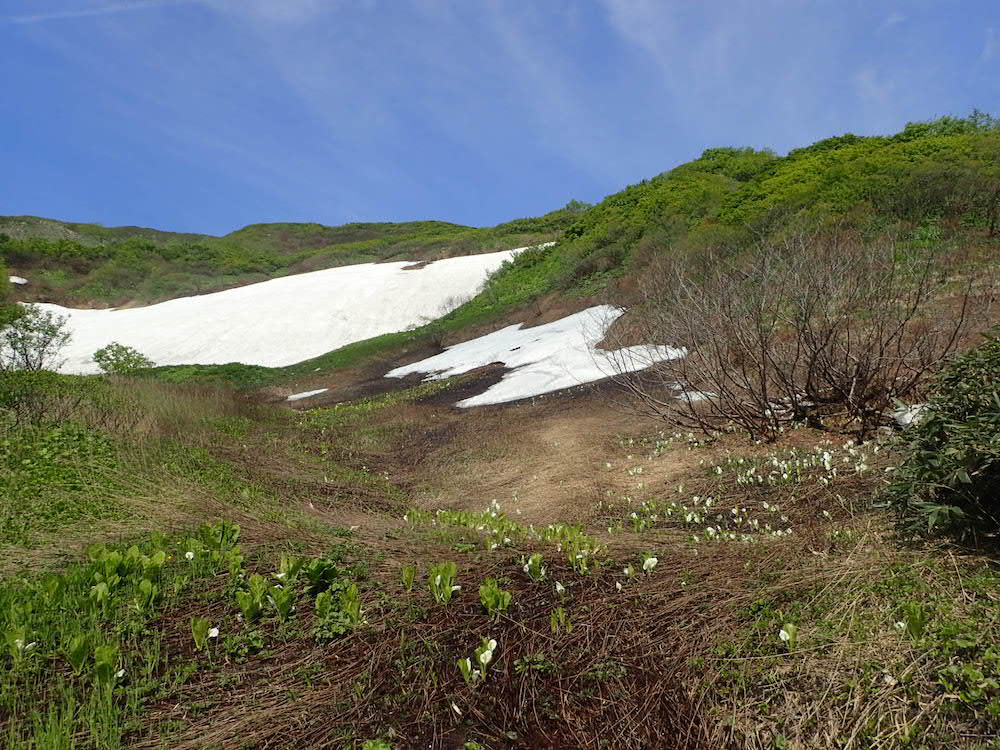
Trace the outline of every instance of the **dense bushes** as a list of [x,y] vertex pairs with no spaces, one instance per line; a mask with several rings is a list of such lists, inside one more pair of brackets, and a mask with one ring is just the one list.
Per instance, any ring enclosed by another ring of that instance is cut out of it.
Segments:
[[1000,340],[995,332],[981,346],[955,359],[939,376],[933,396],[921,420],[904,434],[903,442],[906,458],[898,469],[888,490],[888,498],[898,511],[901,525],[906,534],[916,536],[946,535],[969,541],[979,541],[1000,534]]

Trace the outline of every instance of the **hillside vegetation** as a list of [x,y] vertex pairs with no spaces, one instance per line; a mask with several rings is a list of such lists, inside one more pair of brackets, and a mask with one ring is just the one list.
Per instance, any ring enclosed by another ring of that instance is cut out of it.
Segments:
[[[535,303],[588,304],[595,298],[644,303],[675,260],[692,271],[682,280],[709,311],[724,293],[774,301],[782,313],[812,296],[769,286],[754,267],[827,267],[836,276],[884,278],[863,263],[870,248],[897,285],[864,287],[889,301],[879,310],[837,308],[832,332],[855,363],[885,360],[881,352],[860,351],[854,334],[898,322],[916,336],[967,314],[955,297],[992,300],[1000,153],[996,123],[979,116],[909,126],[897,137],[832,139],[782,157],[750,150],[718,149],[572,216],[555,247],[528,249],[494,275],[478,297],[427,327],[362,342],[288,368],[188,366],[93,378],[0,368],[0,742],[13,750],[269,748],[343,750],[580,748],[638,750],[999,750],[1000,727],[1000,573],[998,332],[956,336],[948,355],[914,374],[928,409],[902,434],[872,420],[858,432],[842,412],[774,420],[771,400],[733,420],[707,419],[688,432],[623,409],[616,383],[604,383],[500,407],[460,410],[447,406],[489,380],[489,372],[380,390],[363,367],[512,319]],[[308,378],[338,386],[352,398],[305,411],[259,402],[253,387]],[[292,230],[248,228],[245,246],[303,252]],[[913,269],[927,268],[933,282],[911,312],[882,291],[911,290]],[[791,341],[789,317],[750,332],[768,348]],[[747,270],[737,286],[714,285],[729,267]],[[342,227],[322,235],[370,242]],[[0,297],[0,315],[15,315],[8,297]]]
[[847,135],[826,139],[783,156],[746,148],[713,148],[694,160],[610,196],[589,209],[557,212],[542,218],[559,217],[559,243],[523,252],[491,277],[480,294],[446,316],[422,328],[353,344],[315,359],[285,368],[244,368],[239,366],[163,368],[158,373],[175,383],[193,378],[253,387],[293,381],[313,372],[327,372],[383,356],[397,355],[438,342],[458,340],[481,327],[516,319],[520,310],[550,296],[571,300],[599,299],[628,304],[650,265],[666,257],[692,266],[753,255],[764,244],[781,244],[798,237],[834,238],[847,236],[892,243],[903,256],[932,257],[957,272],[982,269],[995,249],[1000,220],[1000,125],[991,117],[976,113],[967,118],[944,118],[927,123],[911,123],[896,135],[866,137]]
[[577,210],[572,205],[539,218],[514,220],[491,228],[479,229],[441,222],[360,223],[335,226],[287,223],[251,225],[221,237],[174,233],[136,227],[109,228],[87,224],[74,224],[33,217],[0,217],[0,258],[32,283],[20,293],[25,300],[53,302],[70,306],[98,306],[148,303],[190,294],[209,292],[275,277],[350,264],[396,260],[426,260],[500,250],[550,240],[575,217]]

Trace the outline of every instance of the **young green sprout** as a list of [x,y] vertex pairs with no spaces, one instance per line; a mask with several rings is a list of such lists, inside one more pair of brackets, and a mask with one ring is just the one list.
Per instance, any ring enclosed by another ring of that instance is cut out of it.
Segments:
[[495,621],[499,619],[500,615],[508,609],[512,600],[512,595],[510,592],[501,590],[496,580],[492,578],[486,578],[480,588],[480,596],[481,602],[486,609],[491,619]]

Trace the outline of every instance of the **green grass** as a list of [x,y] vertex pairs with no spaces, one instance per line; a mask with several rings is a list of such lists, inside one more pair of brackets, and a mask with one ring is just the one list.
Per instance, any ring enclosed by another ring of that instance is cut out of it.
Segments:
[[242,559],[233,537],[239,527],[205,526],[195,535],[174,539],[158,536],[139,545],[97,546],[88,551],[88,560],[74,563],[61,572],[22,577],[0,583],[0,627],[4,650],[0,660],[0,734],[9,748],[42,749],[76,747],[76,737],[86,737],[91,748],[125,747],[146,702],[157,698],[174,680],[183,679],[184,670],[178,663],[166,667],[163,628],[150,626],[223,571],[239,569]]

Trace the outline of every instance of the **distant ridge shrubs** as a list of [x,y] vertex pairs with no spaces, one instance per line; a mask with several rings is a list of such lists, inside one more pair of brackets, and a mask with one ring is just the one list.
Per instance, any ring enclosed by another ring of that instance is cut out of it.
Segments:
[[936,380],[934,392],[921,419],[901,436],[906,458],[897,470],[887,491],[887,497],[898,512],[901,528],[909,536],[950,536],[966,542],[980,541],[1000,534],[1000,339],[996,328],[982,345],[952,360]]

